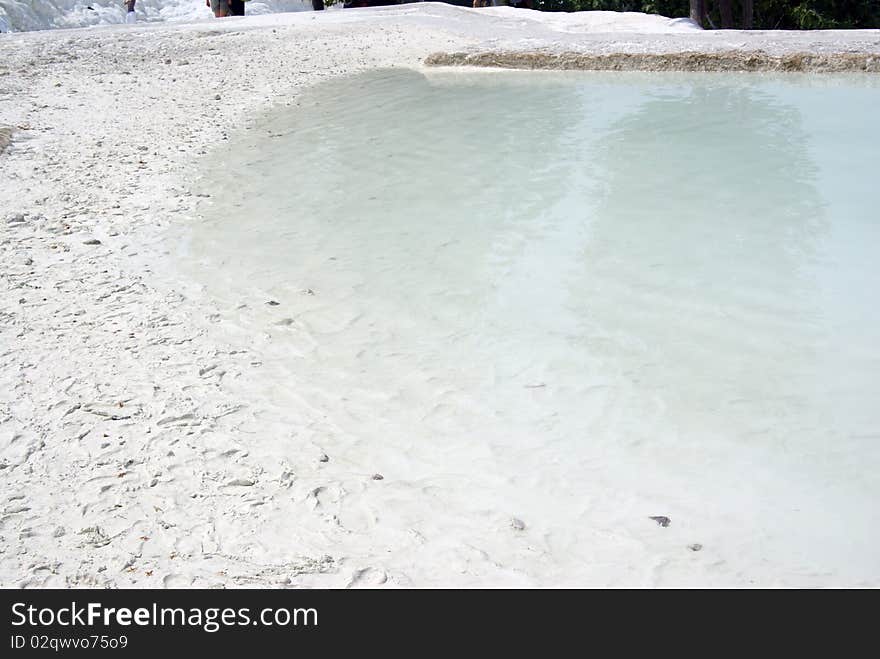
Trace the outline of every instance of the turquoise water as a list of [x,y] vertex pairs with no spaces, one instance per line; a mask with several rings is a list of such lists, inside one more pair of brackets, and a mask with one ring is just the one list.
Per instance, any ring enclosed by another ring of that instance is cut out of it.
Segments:
[[211,293],[235,302],[273,298],[283,304],[236,317],[242,332],[270,332],[284,366],[272,384],[276,397],[289,390],[330,417],[352,454],[383,453],[404,480],[452,474],[545,522],[546,537],[561,538],[568,553],[588,542],[574,527],[637,529],[645,515],[673,509],[705,544],[724,548],[730,566],[745,559],[762,582],[828,578],[831,583],[876,583],[880,482],[880,329],[877,188],[880,165],[880,84],[872,77],[645,74],[429,73],[387,70],[328,83],[300,97],[216,154],[209,170],[234,172],[234,186],[210,186],[214,203],[190,237],[188,258]]

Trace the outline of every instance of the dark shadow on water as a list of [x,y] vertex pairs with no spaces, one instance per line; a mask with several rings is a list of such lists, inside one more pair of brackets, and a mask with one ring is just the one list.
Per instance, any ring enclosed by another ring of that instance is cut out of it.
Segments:
[[743,415],[733,407],[745,403],[750,414],[797,415],[809,403],[799,393],[810,376],[818,311],[809,266],[826,232],[824,202],[816,186],[816,168],[798,109],[778,100],[772,84],[694,76],[682,87],[653,87],[639,108],[619,118],[597,144],[595,165],[604,191],[594,213],[588,246],[583,252],[584,276],[571,298],[603,335],[603,349],[615,357],[618,369],[646,392],[660,392],[663,402],[685,416],[708,415],[707,423],[726,423]]

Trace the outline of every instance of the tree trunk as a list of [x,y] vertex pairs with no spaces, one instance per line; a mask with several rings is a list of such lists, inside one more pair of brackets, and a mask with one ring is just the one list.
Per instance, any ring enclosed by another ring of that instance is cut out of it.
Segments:
[[753,28],[753,13],[754,7],[753,0],[742,0],[742,29],[749,30]]
[[721,25],[722,29],[731,29],[734,27],[733,14],[733,9],[732,0],[719,0],[719,9],[721,20]]
[[706,0],[690,0],[690,18],[703,28],[705,26],[705,22],[704,18],[706,10]]

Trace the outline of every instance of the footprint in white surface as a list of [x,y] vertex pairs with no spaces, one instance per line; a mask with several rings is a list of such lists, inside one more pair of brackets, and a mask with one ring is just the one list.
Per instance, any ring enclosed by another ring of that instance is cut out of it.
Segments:
[[192,579],[181,575],[172,573],[163,577],[162,582],[164,588],[172,589],[179,588],[186,588],[192,586]]
[[347,493],[345,489],[338,483],[329,483],[329,484],[316,487],[309,493],[308,498],[313,501],[314,508],[317,510],[329,510],[327,509],[337,510],[340,503]]
[[378,568],[368,567],[353,571],[351,578],[346,586],[348,588],[371,588],[383,585],[387,582],[388,578],[386,572]]

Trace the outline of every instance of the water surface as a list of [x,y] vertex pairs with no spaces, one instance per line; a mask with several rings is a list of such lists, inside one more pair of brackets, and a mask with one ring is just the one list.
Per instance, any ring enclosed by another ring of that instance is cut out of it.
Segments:
[[[526,520],[536,557],[515,563],[532,583],[866,584],[880,580],[878,496],[880,492],[880,352],[877,174],[880,169],[880,86],[870,77],[667,74],[431,73],[385,71],[325,83],[238,137],[212,160],[206,179],[214,203],[187,243],[189,266],[210,292],[245,310],[226,320],[244,332],[269,337],[278,361],[265,395],[285,410],[294,399],[326,420],[313,439],[345,453],[357,469],[381,461],[388,477],[414,485],[401,519],[386,522],[482,547],[490,545],[486,529],[507,514]],[[674,520],[661,534],[647,516],[661,513]],[[695,541],[706,547],[699,555],[684,548]]]

